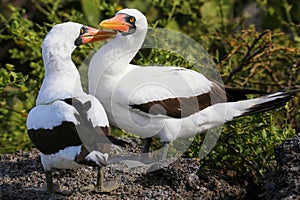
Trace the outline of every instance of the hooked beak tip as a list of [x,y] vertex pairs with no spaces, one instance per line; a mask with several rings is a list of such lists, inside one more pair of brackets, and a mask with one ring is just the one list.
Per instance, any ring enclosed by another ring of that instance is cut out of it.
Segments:
[[108,20],[104,20],[100,22],[99,26],[101,27],[105,27],[106,24],[108,24]]
[[78,38],[76,39],[75,44],[77,46],[81,45],[82,44],[98,41],[101,41],[115,37],[116,33],[116,31],[108,30],[101,30],[89,27],[88,28],[88,32],[82,35]]

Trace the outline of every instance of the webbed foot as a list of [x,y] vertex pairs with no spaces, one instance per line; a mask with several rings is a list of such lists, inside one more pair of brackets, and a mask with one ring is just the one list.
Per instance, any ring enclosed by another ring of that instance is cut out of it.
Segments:
[[32,187],[24,189],[26,190],[32,190],[36,192],[48,192],[50,195],[57,194],[65,196],[68,196],[72,194],[72,192],[70,191],[65,190],[61,190],[58,184],[52,183],[52,187],[49,187],[49,185],[42,187]]
[[52,176],[52,172],[50,171],[45,171],[47,185],[46,190],[49,192],[47,193],[54,194],[58,194],[66,196],[68,196],[73,193],[70,191],[65,190],[61,190],[59,185],[55,183],[53,183]]
[[57,194],[65,196],[68,196],[72,194],[72,192],[71,191],[63,190],[62,190],[58,184],[54,183],[53,182],[51,187],[48,186],[50,185],[47,185],[47,191],[51,194]]
[[118,188],[119,188],[119,184],[120,185],[118,181],[104,181],[104,171],[102,167],[99,167],[98,172],[97,180],[97,184],[96,185],[90,184],[87,186],[80,188],[80,192],[83,193],[95,192],[96,193],[109,193]]

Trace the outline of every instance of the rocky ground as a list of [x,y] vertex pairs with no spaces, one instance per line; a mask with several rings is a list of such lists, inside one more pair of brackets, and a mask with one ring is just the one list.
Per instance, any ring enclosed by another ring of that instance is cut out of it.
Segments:
[[274,199],[272,200],[281,199],[300,199],[300,133],[296,137],[287,140],[283,143],[275,147],[275,154],[277,161],[278,165],[277,169],[271,172],[265,176],[263,180],[264,184],[262,188],[262,194],[259,196],[264,199]]
[[[129,169],[123,163],[109,165],[106,169],[106,180],[119,180],[120,184],[119,188],[111,193],[107,194],[81,194],[78,189],[85,185],[96,181],[96,170],[87,167],[74,170],[55,170],[53,173],[54,180],[60,184],[62,188],[73,192],[70,196],[66,197],[58,195],[50,196],[42,190],[45,183],[45,177],[39,157],[39,152],[35,149],[29,152],[25,152],[21,151],[15,154],[4,154],[0,156],[0,199],[255,199],[259,198],[264,199],[295,199],[299,198],[300,184],[299,175],[300,135],[292,140],[288,140],[283,144],[277,148],[277,152],[279,164],[278,169],[272,172],[265,177],[262,189],[257,188],[243,177],[243,175],[239,175],[232,171],[224,171],[221,169],[205,169],[200,166],[199,159],[180,159],[166,167],[156,171],[148,172],[142,167],[133,169]],[[137,151],[141,145],[138,140],[130,141],[132,150]]]

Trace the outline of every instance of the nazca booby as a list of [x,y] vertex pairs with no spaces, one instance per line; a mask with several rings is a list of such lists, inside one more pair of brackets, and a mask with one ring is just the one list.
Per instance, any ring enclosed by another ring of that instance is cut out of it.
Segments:
[[[111,41],[106,44],[94,54],[90,62],[88,74],[89,84],[89,93],[95,95],[103,105],[106,111],[111,124],[124,130],[141,136],[146,138],[150,138],[154,136],[159,137],[163,144],[161,159],[165,159],[168,145],[167,144],[177,139],[191,137],[238,117],[264,111],[278,107],[282,105],[292,97],[298,90],[286,92],[278,92],[249,100],[238,101],[234,102],[226,102],[226,94],[224,88],[215,82],[210,80],[200,73],[185,68],[177,67],[153,66],[141,66],[130,64],[130,62],[134,57],[143,44],[147,30],[147,21],[145,16],[139,11],[135,9],[124,9],[117,12],[114,17],[101,22],[100,26],[118,31],[117,36]],[[146,140],[143,152],[149,152],[149,142],[152,140]]]
[[107,153],[110,147],[110,140],[115,143],[119,142],[110,135],[109,123],[104,109],[100,102],[93,96],[85,93],[82,88],[79,73],[75,65],[72,61],[71,56],[76,47],[82,44],[107,39],[115,35],[115,31],[103,31],[72,22],[63,23],[55,25],[46,36],[42,44],[42,50],[45,72],[45,76],[36,101],[36,106],[29,113],[27,120],[27,127],[29,136],[31,140],[41,153],[41,161],[46,175],[47,189],[49,193],[69,194],[69,192],[60,190],[59,186],[53,183],[51,169],[56,168],[68,169],[80,167],[88,165],[98,168],[97,184],[93,187],[89,186],[84,188],[84,191],[108,192],[116,188],[118,183],[113,181],[109,182],[103,182],[104,172],[102,167],[107,165],[108,155]]

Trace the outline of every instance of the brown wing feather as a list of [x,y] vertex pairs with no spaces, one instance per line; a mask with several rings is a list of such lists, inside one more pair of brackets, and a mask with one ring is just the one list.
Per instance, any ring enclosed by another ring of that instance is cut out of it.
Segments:
[[82,142],[78,134],[75,125],[71,122],[67,122],[63,121],[61,125],[57,126],[52,129],[30,129],[28,130],[28,134],[31,140],[36,147],[44,154],[53,154],[59,152],[59,150],[63,150],[67,147],[72,146],[82,145]]
[[189,116],[206,108],[216,103],[225,102],[226,100],[226,96],[224,90],[214,83],[210,91],[206,93],[201,94],[197,96],[189,97],[170,98],[168,99],[160,100],[139,104],[130,105],[132,108],[137,109],[150,114],[156,115],[160,114],[165,115],[176,118],[183,118]]

